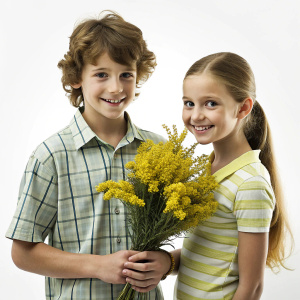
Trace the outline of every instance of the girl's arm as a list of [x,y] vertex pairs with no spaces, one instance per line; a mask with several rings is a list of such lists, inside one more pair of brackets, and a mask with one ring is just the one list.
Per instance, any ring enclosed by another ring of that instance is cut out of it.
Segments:
[[174,271],[173,269],[172,275],[177,275],[178,273],[179,268],[180,264],[180,261],[181,249],[177,249],[171,252],[174,258],[175,264]]
[[232,300],[256,300],[260,299],[263,289],[264,270],[266,265],[266,261],[268,249],[268,233],[253,233],[239,232],[238,235],[239,247],[238,254],[239,276],[239,284],[236,292]]

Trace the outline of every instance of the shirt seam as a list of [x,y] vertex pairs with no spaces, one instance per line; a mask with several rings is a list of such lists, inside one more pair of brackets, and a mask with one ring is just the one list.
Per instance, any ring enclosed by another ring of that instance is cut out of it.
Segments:
[[[56,179],[58,179],[58,175],[57,174],[53,174],[51,170],[34,154],[31,156],[39,162],[37,163],[40,163],[43,167],[47,174],[48,175],[55,178]],[[56,165],[54,157],[53,156],[53,161],[56,169]]]

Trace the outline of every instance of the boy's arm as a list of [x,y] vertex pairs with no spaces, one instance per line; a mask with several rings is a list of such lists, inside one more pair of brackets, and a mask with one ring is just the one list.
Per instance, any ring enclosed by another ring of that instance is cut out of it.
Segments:
[[236,292],[232,300],[241,300],[245,299],[252,300],[256,300],[260,299],[262,293],[263,287],[264,270],[265,268],[268,249],[268,233],[254,233],[238,232],[239,247],[238,254],[239,276],[239,284]]
[[44,243],[34,243],[17,240],[14,239],[12,249],[12,258],[17,267],[23,270],[55,278],[97,278],[109,283],[118,284],[126,284],[126,277],[122,273],[125,263],[129,257],[137,253],[136,251],[126,250],[119,251],[113,254],[103,256],[99,255],[84,254],[72,253],[59,250]]

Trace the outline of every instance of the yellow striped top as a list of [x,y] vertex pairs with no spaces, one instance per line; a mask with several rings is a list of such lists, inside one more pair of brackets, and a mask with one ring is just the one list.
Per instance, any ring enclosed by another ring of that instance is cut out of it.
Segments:
[[215,197],[219,204],[217,211],[212,217],[200,225],[190,234],[185,238],[182,249],[179,272],[174,291],[174,299],[193,300],[205,299],[224,300],[232,299],[237,288],[239,279],[238,263],[238,231],[247,232],[268,232],[275,204],[275,197],[271,186],[269,173],[260,161],[259,156],[260,150],[253,150],[242,155],[215,173],[219,186],[214,193]]

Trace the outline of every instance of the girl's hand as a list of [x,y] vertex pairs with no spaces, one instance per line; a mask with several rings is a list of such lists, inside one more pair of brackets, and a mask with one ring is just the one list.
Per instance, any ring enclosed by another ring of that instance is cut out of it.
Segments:
[[168,254],[162,251],[144,251],[129,257],[128,262],[125,263],[123,273],[126,277],[126,281],[132,285],[132,288],[139,292],[145,293],[155,288],[160,281],[163,276],[169,271],[171,264],[171,260]]

